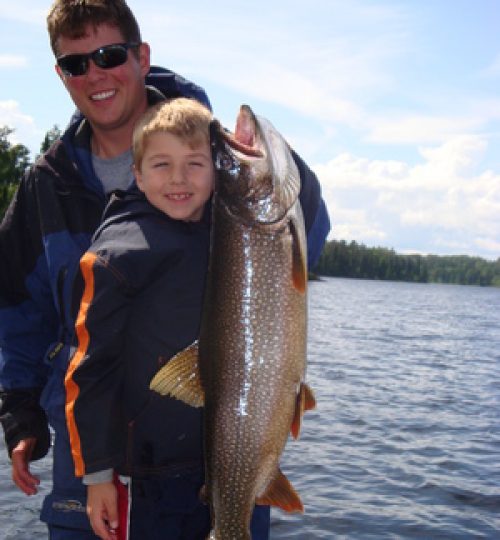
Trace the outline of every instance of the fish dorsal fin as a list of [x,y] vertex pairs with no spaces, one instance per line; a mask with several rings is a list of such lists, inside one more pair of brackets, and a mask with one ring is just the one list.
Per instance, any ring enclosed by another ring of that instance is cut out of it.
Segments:
[[303,512],[304,508],[301,499],[285,475],[278,468],[277,473],[262,496],[257,497],[256,504],[267,505],[278,507],[287,512]]
[[291,428],[291,433],[294,439],[297,439],[300,433],[302,419],[304,412],[315,408],[316,402],[313,391],[311,389],[306,383],[301,383],[300,389],[296,399],[296,406]]
[[196,340],[192,345],[172,357],[156,374],[151,381],[150,385],[150,389],[164,396],[169,395],[178,399],[194,407],[202,407],[204,404],[204,392],[199,371],[198,358],[198,343]]

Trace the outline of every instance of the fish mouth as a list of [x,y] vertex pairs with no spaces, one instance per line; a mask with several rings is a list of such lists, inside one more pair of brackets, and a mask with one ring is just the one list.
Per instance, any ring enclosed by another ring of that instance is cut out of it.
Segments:
[[236,153],[237,157],[250,158],[264,158],[265,154],[261,148],[259,147],[257,142],[254,137],[249,143],[238,140],[238,134],[224,131],[222,133],[224,140],[233,152]]

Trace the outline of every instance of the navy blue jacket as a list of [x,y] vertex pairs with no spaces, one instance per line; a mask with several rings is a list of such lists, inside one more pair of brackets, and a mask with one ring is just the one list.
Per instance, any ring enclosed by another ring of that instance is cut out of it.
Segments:
[[200,222],[186,222],[172,219],[151,205],[137,189],[126,193],[117,193],[113,198],[91,246],[80,261],[81,279],[77,280],[75,295],[77,301],[83,296],[76,327],[77,347],[72,359],[66,382],[68,425],[77,476],[113,467],[123,474],[138,476],[170,470],[181,470],[202,465],[202,426],[201,409],[195,409],[174,398],[160,396],[149,390],[149,383],[159,368],[176,353],[189,345],[198,338],[210,239],[209,211]]

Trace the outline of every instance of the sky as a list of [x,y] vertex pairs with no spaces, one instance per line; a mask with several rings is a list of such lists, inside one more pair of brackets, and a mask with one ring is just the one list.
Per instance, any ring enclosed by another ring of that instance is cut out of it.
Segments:
[[[231,130],[241,103],[248,103],[256,113],[269,119],[318,175],[333,226],[329,239],[355,241],[371,247],[380,246],[404,253],[478,256],[495,261],[500,255],[500,0],[274,0],[239,2],[194,0],[184,3],[155,0],[128,0],[141,26],[143,40],[151,44],[153,64],[170,68],[205,88],[215,114]],[[26,144],[34,158],[47,131],[54,126],[65,128],[74,108],[56,73],[44,22],[51,1],[39,0],[0,1],[0,125],[15,129],[10,142]]]

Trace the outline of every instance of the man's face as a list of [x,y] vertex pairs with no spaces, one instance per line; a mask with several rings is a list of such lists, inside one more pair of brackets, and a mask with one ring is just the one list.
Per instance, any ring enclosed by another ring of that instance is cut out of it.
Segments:
[[[128,50],[126,63],[107,69],[98,67],[93,60],[89,60],[87,72],[82,75],[69,77],[56,64],[56,70],[72,98],[76,106],[90,122],[94,131],[111,132],[118,130],[132,130],[135,123],[145,110],[147,106],[144,78],[149,70],[149,46],[143,42],[138,49]],[[94,29],[91,25],[83,38],[75,39],[60,37],[57,42],[58,56],[82,53],[90,53],[103,46],[125,42],[120,30],[115,27],[104,24]]]

